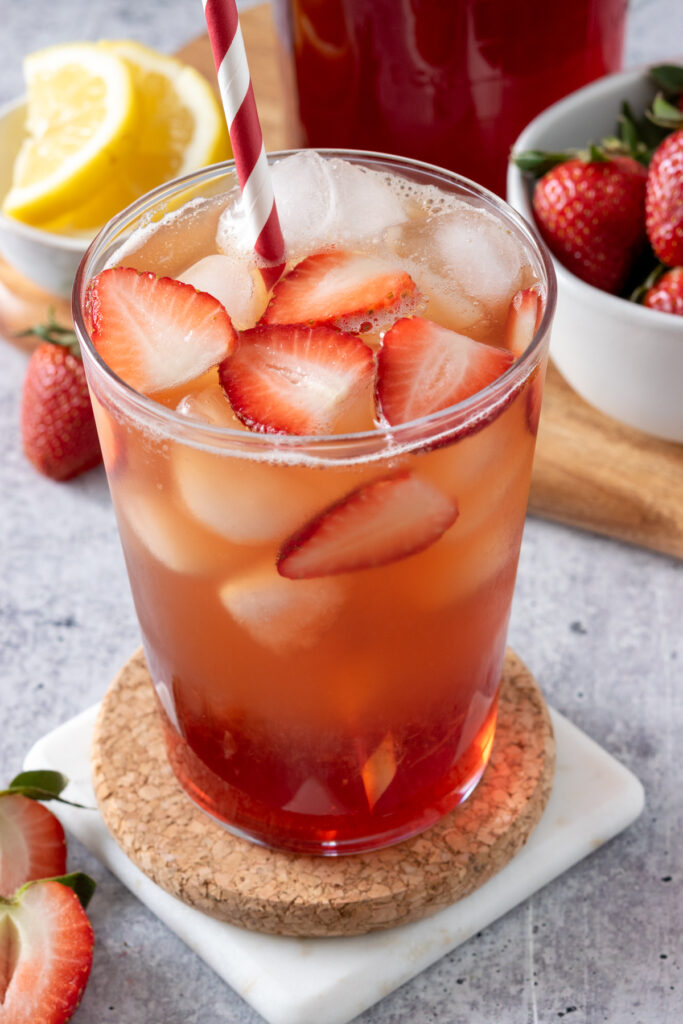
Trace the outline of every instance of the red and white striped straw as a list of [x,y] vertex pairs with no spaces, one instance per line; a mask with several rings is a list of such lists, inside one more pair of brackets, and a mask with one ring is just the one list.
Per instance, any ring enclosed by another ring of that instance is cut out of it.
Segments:
[[267,284],[273,284],[281,274],[284,264],[285,247],[276,207],[270,171],[268,164],[235,0],[202,0],[217,73],[219,89],[227,122],[248,225],[251,229],[253,249],[265,260],[275,265],[263,273]]

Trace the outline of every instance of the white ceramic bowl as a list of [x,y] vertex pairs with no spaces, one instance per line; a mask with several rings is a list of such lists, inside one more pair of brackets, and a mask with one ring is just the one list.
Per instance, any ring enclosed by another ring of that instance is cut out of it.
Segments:
[[[558,299],[551,344],[551,356],[568,383],[589,403],[626,424],[663,439],[683,442],[683,319],[635,304],[601,291],[580,280],[555,260],[558,282]],[[584,146],[614,132],[622,102],[626,99],[637,113],[643,111],[656,93],[644,69],[607,76],[551,106],[528,125],[514,144],[514,152],[531,149],[552,150]],[[510,163],[507,180],[508,200],[532,225],[534,221],[531,203],[533,181]]]
[[[66,298],[70,297],[74,276],[90,240],[51,233],[21,223],[0,213],[0,253],[5,260],[30,280],[49,292]],[[19,100],[0,108],[0,201],[10,189],[13,163],[24,136],[25,101]]]

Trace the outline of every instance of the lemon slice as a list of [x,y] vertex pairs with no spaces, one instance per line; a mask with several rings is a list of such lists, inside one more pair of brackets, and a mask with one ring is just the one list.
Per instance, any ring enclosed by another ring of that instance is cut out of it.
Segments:
[[43,226],[58,232],[91,232],[143,194],[166,181],[220,160],[227,159],[231,154],[227,130],[221,108],[207,80],[191,67],[133,41],[102,41],[98,45],[102,53],[119,60],[127,67],[133,82],[137,108],[134,146],[123,153],[111,170],[108,181],[79,206],[69,209],[59,218]]
[[39,225],[82,203],[83,197],[96,191],[110,176],[112,163],[131,147],[136,116],[136,104],[132,76],[124,61],[96,46],[88,44],[64,44],[39,51],[25,58],[24,71],[28,87],[28,135],[15,161],[13,184],[3,203],[4,213],[30,224]]
[[206,79],[192,67],[138,43],[130,41],[101,42],[102,48],[125,61],[131,73],[140,105],[140,133],[137,140],[135,170],[146,192],[152,186],[229,157],[231,152],[224,116],[214,93]]

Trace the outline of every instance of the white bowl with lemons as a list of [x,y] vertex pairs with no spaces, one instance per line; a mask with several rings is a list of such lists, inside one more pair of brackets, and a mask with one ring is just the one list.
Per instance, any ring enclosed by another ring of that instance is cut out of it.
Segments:
[[229,144],[221,109],[208,82],[193,68],[135,42],[65,43],[28,55],[23,65],[29,95],[0,109],[0,255],[26,278],[53,294],[69,297],[75,271],[91,239],[108,219],[139,196],[160,183],[230,156]]
[[[88,245],[90,236],[69,236],[41,230],[0,212],[0,255],[26,278],[51,293],[64,297],[70,296],[72,282],[80,260]],[[4,197],[10,190],[14,162],[25,136],[26,102],[22,99],[6,105],[0,109],[0,196]]]

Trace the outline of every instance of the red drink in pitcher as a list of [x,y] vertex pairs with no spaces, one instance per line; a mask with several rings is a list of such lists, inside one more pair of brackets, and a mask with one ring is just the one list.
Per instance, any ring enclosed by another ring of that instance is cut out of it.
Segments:
[[280,38],[292,66],[287,76],[293,80],[304,146],[339,147],[395,153],[452,169],[504,196],[506,166],[511,145],[527,123],[545,107],[583,85],[621,67],[627,0],[576,0],[570,4],[554,5],[544,0],[408,0],[277,0],[276,9]]
[[201,806],[241,835],[281,848],[325,854],[373,849],[425,829],[469,794],[486,766],[493,741],[505,639],[525,512],[554,294],[551,266],[517,215],[449,175],[389,158],[305,154],[277,161],[272,176],[289,259],[284,277],[267,293],[253,253],[243,242],[240,197],[231,170],[209,170],[161,190],[114,221],[93,246],[77,281],[84,316],[78,320],[114,504],[149,665],[165,727],[170,762],[182,786]]

